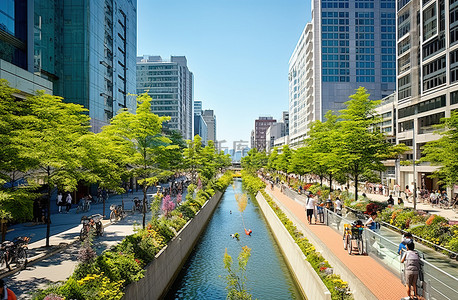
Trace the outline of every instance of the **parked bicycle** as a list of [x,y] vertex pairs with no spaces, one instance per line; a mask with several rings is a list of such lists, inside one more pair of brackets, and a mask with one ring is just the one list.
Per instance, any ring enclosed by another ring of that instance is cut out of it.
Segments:
[[84,212],[88,212],[91,208],[91,200],[87,197],[85,197],[81,199],[76,210],[76,213]]
[[125,212],[122,206],[123,205],[118,205],[112,204],[110,207],[111,212],[110,215],[110,221],[112,222],[122,220],[125,216]]
[[17,237],[11,241],[7,241],[3,242],[0,246],[0,268],[6,268],[11,271],[11,265],[14,264],[19,268],[24,269],[27,265],[28,260],[27,257],[28,244],[31,238],[28,237]]
[[92,233],[97,234],[95,235],[101,236],[103,235],[104,229],[102,222],[103,216],[100,214],[95,214],[88,217],[84,216],[81,218],[81,222],[83,225],[80,232],[80,240],[83,241]]

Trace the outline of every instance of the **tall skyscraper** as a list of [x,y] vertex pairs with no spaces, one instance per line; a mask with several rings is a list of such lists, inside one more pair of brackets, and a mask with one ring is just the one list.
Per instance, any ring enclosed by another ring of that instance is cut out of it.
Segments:
[[137,58],[137,93],[140,94],[146,92],[152,97],[152,111],[159,116],[170,116],[171,120],[163,125],[167,128],[180,131],[185,139],[192,139],[192,122],[193,116],[192,112],[193,106],[193,74],[189,70],[187,66],[187,61],[185,56],[171,56],[170,60],[165,60],[158,56],[143,56]]
[[[0,31],[7,33],[0,35],[0,57],[52,83],[53,94],[64,97],[65,102],[79,103],[88,109],[93,132],[99,132],[102,126],[108,124],[110,119],[122,108],[136,109],[136,100],[127,94],[135,94],[136,32],[136,0],[87,0],[77,1],[29,0],[24,1],[2,0],[0,4]],[[31,92],[41,89],[38,83],[37,88]]]
[[319,0],[312,0],[312,24],[307,24],[290,61],[290,110],[292,143],[298,143],[306,136],[308,124],[315,120],[322,120],[326,112],[330,110],[337,112],[342,109],[349,96],[355,93],[356,88],[362,86],[368,89],[372,99],[381,99],[390,94],[395,90],[396,77],[395,72],[396,55],[395,51],[396,33],[395,17],[396,13],[394,0],[341,0],[337,1]]
[[[398,82],[397,93],[397,142],[405,144],[412,147],[412,151],[404,154],[403,160],[418,160],[422,155],[422,146],[427,142],[437,139],[441,136],[436,134],[433,125],[440,123],[440,119],[444,117],[450,117],[450,112],[458,109],[458,47],[458,1],[433,0],[427,1],[414,0],[408,1],[397,1],[397,55],[398,71],[397,78]],[[399,183],[402,188],[408,184],[412,190],[414,181],[418,187],[429,190],[438,188],[438,179],[428,177],[438,168],[425,163],[420,163],[413,168],[413,166],[399,166]]]
[[215,146],[217,141],[216,130],[216,115],[215,115],[213,110],[203,110],[202,115],[207,125],[207,139],[210,140],[211,140],[216,143],[215,144]]

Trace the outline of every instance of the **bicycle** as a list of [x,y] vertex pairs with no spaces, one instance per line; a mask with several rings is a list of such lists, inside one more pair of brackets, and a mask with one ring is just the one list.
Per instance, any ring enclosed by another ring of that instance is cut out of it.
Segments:
[[78,207],[77,205],[76,213],[84,212],[88,212],[91,208],[91,200],[86,199],[82,198],[84,199],[80,200]]
[[83,241],[88,237],[90,233],[95,231],[95,235],[101,236],[103,235],[104,229],[102,222],[103,216],[99,214],[95,214],[89,217],[84,216],[81,218],[81,222],[83,225],[80,232],[80,240]]
[[118,221],[123,219],[125,217],[125,213],[124,210],[121,205],[117,205],[113,204],[110,207],[111,212],[110,215],[110,222]]
[[137,197],[136,196],[133,200],[134,203],[133,204],[132,211],[135,212],[135,211],[142,212],[143,210],[143,208],[142,201]]
[[361,256],[364,252],[364,246],[363,242],[362,235],[364,228],[364,226],[361,220],[356,220],[358,221],[353,222],[350,224],[344,224],[343,243],[344,249],[351,255],[353,251],[353,242],[351,241],[356,241],[356,245],[358,250],[358,252]]
[[28,261],[27,255],[28,245],[30,238],[28,237],[17,237],[11,241],[5,241],[0,245],[1,257],[0,265],[2,268],[5,267],[9,270],[11,270],[11,264],[15,263],[14,264],[21,269],[25,269],[27,265]]

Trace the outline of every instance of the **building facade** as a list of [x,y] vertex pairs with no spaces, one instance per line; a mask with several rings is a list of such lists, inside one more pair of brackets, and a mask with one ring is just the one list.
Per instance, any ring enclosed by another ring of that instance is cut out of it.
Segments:
[[9,82],[10,86],[20,90],[20,95],[15,96],[22,97],[33,94],[38,90],[43,90],[49,94],[53,94],[53,89],[52,82],[34,72],[34,0],[23,1],[7,0],[2,0],[0,3],[0,78],[5,79]]
[[[458,1],[450,1],[440,0],[432,1],[406,0],[397,2],[397,62],[398,66],[397,75],[398,86],[397,93],[397,141],[411,147],[412,151],[405,154],[402,160],[419,160],[422,156],[422,147],[427,142],[437,139],[441,136],[436,134],[433,125],[440,123],[441,118],[450,116],[450,111],[458,109]],[[415,166],[399,166],[399,183],[403,189],[407,184],[412,189],[414,182],[419,188],[431,190],[439,188],[437,180],[428,177],[438,168],[425,163],[420,163]]]
[[185,56],[171,56],[170,60],[165,60],[158,56],[143,56],[137,58],[137,94],[146,93],[152,97],[152,111],[159,116],[170,116],[171,120],[163,124],[167,129],[180,131],[184,139],[192,139],[193,130],[192,126],[193,116],[193,74],[189,70],[187,66],[187,60]]
[[194,102],[194,132],[193,137],[198,134],[202,139],[202,143],[203,145],[207,145],[208,137],[208,131],[207,124],[204,119],[202,115],[202,101],[197,100],[195,101]]
[[255,122],[255,127],[253,136],[254,136],[253,144],[252,148],[256,148],[259,152],[266,151],[266,134],[267,130],[272,124],[276,123],[276,120],[271,117],[259,117]]
[[291,125],[290,132],[290,141],[293,146],[298,144],[306,137],[309,124],[316,120],[322,121],[326,112],[331,110],[336,112],[344,108],[344,104],[360,85],[365,87],[371,95],[371,99],[382,99],[395,91],[396,85],[396,12],[394,0],[341,0],[337,1],[321,0],[312,0],[312,22],[306,25],[290,61],[289,79],[290,85],[289,104]]
[[273,148],[274,148],[275,140],[281,137],[285,136],[285,134],[286,128],[285,123],[281,122],[277,123],[272,123],[270,127],[266,130],[266,153],[270,153]]
[[217,146],[216,126],[216,115],[215,115],[213,110],[203,110],[202,112],[202,116],[207,125],[207,141],[213,141]]
[[135,79],[136,49],[137,5],[135,0],[108,0],[98,1],[94,0],[72,1],[34,0],[34,7],[33,27],[34,33],[34,72],[53,82],[54,94],[64,97],[64,101],[83,105],[90,112],[92,131],[99,132],[102,126],[109,124],[110,119],[121,109],[127,109],[134,111],[136,107],[136,99],[128,94],[135,94]]

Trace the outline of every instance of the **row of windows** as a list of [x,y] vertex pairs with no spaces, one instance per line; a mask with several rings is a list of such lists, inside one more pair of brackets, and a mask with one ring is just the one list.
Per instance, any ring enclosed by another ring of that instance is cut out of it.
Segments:
[[395,61],[396,57],[395,59],[395,55],[383,55],[381,57],[383,62],[384,61]]
[[325,25],[349,25],[349,19],[329,19],[323,18],[322,20],[322,24]]
[[350,72],[349,69],[323,69],[322,72],[323,75],[349,75]]
[[395,32],[395,26],[382,26],[381,28],[381,32]]
[[407,75],[400,78],[399,77],[398,84],[398,99],[400,100],[411,96],[411,87],[410,74],[407,74]]
[[322,81],[325,82],[349,82],[349,76],[322,76]]
[[356,71],[356,75],[375,75],[375,70],[373,69],[357,69]]
[[349,62],[322,62],[323,68],[349,68]]
[[322,17],[324,18],[328,17],[333,18],[338,18],[336,17],[343,18],[349,18],[349,12],[324,12],[326,11],[322,12]]
[[450,30],[450,45],[452,45],[456,44],[457,41],[458,43],[458,27],[456,27]]
[[141,65],[136,67],[142,70],[148,69],[149,70],[162,70],[173,69],[177,69],[177,66],[173,65],[155,66],[147,66]]
[[394,39],[393,41],[387,41],[383,40],[382,42],[381,40],[381,46],[384,47],[395,47],[395,43]]
[[349,26],[322,26],[322,32],[349,32]]
[[423,60],[424,60],[445,48],[445,36],[446,35],[442,34],[438,37],[434,38],[434,39],[423,46]]
[[[440,112],[442,113],[438,113],[419,118],[418,121],[419,125],[419,129],[420,129],[423,127],[429,127],[433,125],[439,124],[441,119],[445,117],[445,112]],[[419,133],[421,133],[420,130],[419,131]]]
[[375,77],[373,76],[357,76],[356,79],[357,82],[375,82]]
[[458,50],[454,50],[456,51],[450,52],[449,56],[450,62],[450,82],[452,83],[458,81]]
[[381,25],[396,25],[395,22],[394,18],[392,19],[382,19],[381,21]]
[[406,52],[410,49],[410,37],[408,37],[406,38],[398,44],[398,55],[400,55]]
[[454,92],[453,91],[450,95],[450,103],[451,105],[456,104],[458,104],[458,91]]
[[414,121],[413,120],[410,120],[406,121],[398,123],[399,132],[403,132],[408,131],[413,129],[414,125]]
[[384,40],[395,40],[395,38],[396,38],[394,33],[385,33],[381,34],[381,39]]
[[357,40],[356,42],[356,46],[359,47],[359,46],[374,47],[374,42],[373,40],[369,40],[365,41]]
[[446,68],[446,59],[445,55],[423,66],[423,76],[428,77],[427,75],[431,74]]
[[395,3],[386,3],[382,2],[381,4],[381,8],[393,8],[394,10],[395,6]]
[[382,77],[382,83],[392,83],[396,82],[396,77],[394,76],[390,76],[388,77]]
[[436,75],[426,80],[425,78],[423,81],[423,88],[424,90],[428,90],[436,87],[445,83],[446,83],[446,74],[444,69],[444,72]]
[[355,51],[356,49],[356,53],[362,54],[366,53],[369,54],[373,53],[372,54],[374,53],[374,48],[356,48]]
[[408,3],[411,1],[409,0],[399,0],[397,1],[398,5],[398,11]]
[[402,57],[398,60],[398,70],[399,74],[400,74],[410,69],[410,62],[411,64],[410,55],[408,54]]
[[334,39],[348,40],[349,38],[349,34],[347,33],[322,33],[322,39]]
[[349,53],[349,48],[336,48],[338,47],[333,48],[329,47],[323,47],[322,50],[323,53],[341,53]]
[[321,8],[349,8],[349,4],[347,3],[329,3],[323,2],[321,6],[323,7]]
[[396,75],[395,73],[395,69],[382,69],[382,75]]
[[374,62],[356,62],[356,68],[375,68],[375,66]]
[[349,55],[322,55],[322,59],[323,61],[328,60],[349,60]]
[[356,26],[355,31],[355,32],[359,33],[370,32],[374,32],[374,26]]
[[322,46],[340,46],[342,47],[347,46],[347,47],[349,46],[349,42],[348,40],[344,41],[340,40],[323,40],[322,42]]
[[[372,19],[364,19],[360,18],[355,20],[355,25],[374,25],[374,21],[373,17]],[[386,25],[385,23],[384,25]]]
[[437,28],[436,5],[432,5],[427,8],[427,9],[423,11],[423,39],[426,40],[433,36],[435,33],[436,35]]
[[409,106],[398,110],[398,117],[399,119],[411,116],[416,114],[425,112],[436,109],[441,108],[446,106],[446,97],[445,95],[441,95],[432,99],[427,100],[414,105]]
[[355,3],[355,8],[374,8],[374,3]]
[[356,55],[356,60],[359,61],[375,61],[375,56],[373,55],[363,55],[359,54],[361,55]]
[[395,54],[395,48],[381,48],[381,53],[384,54]]

